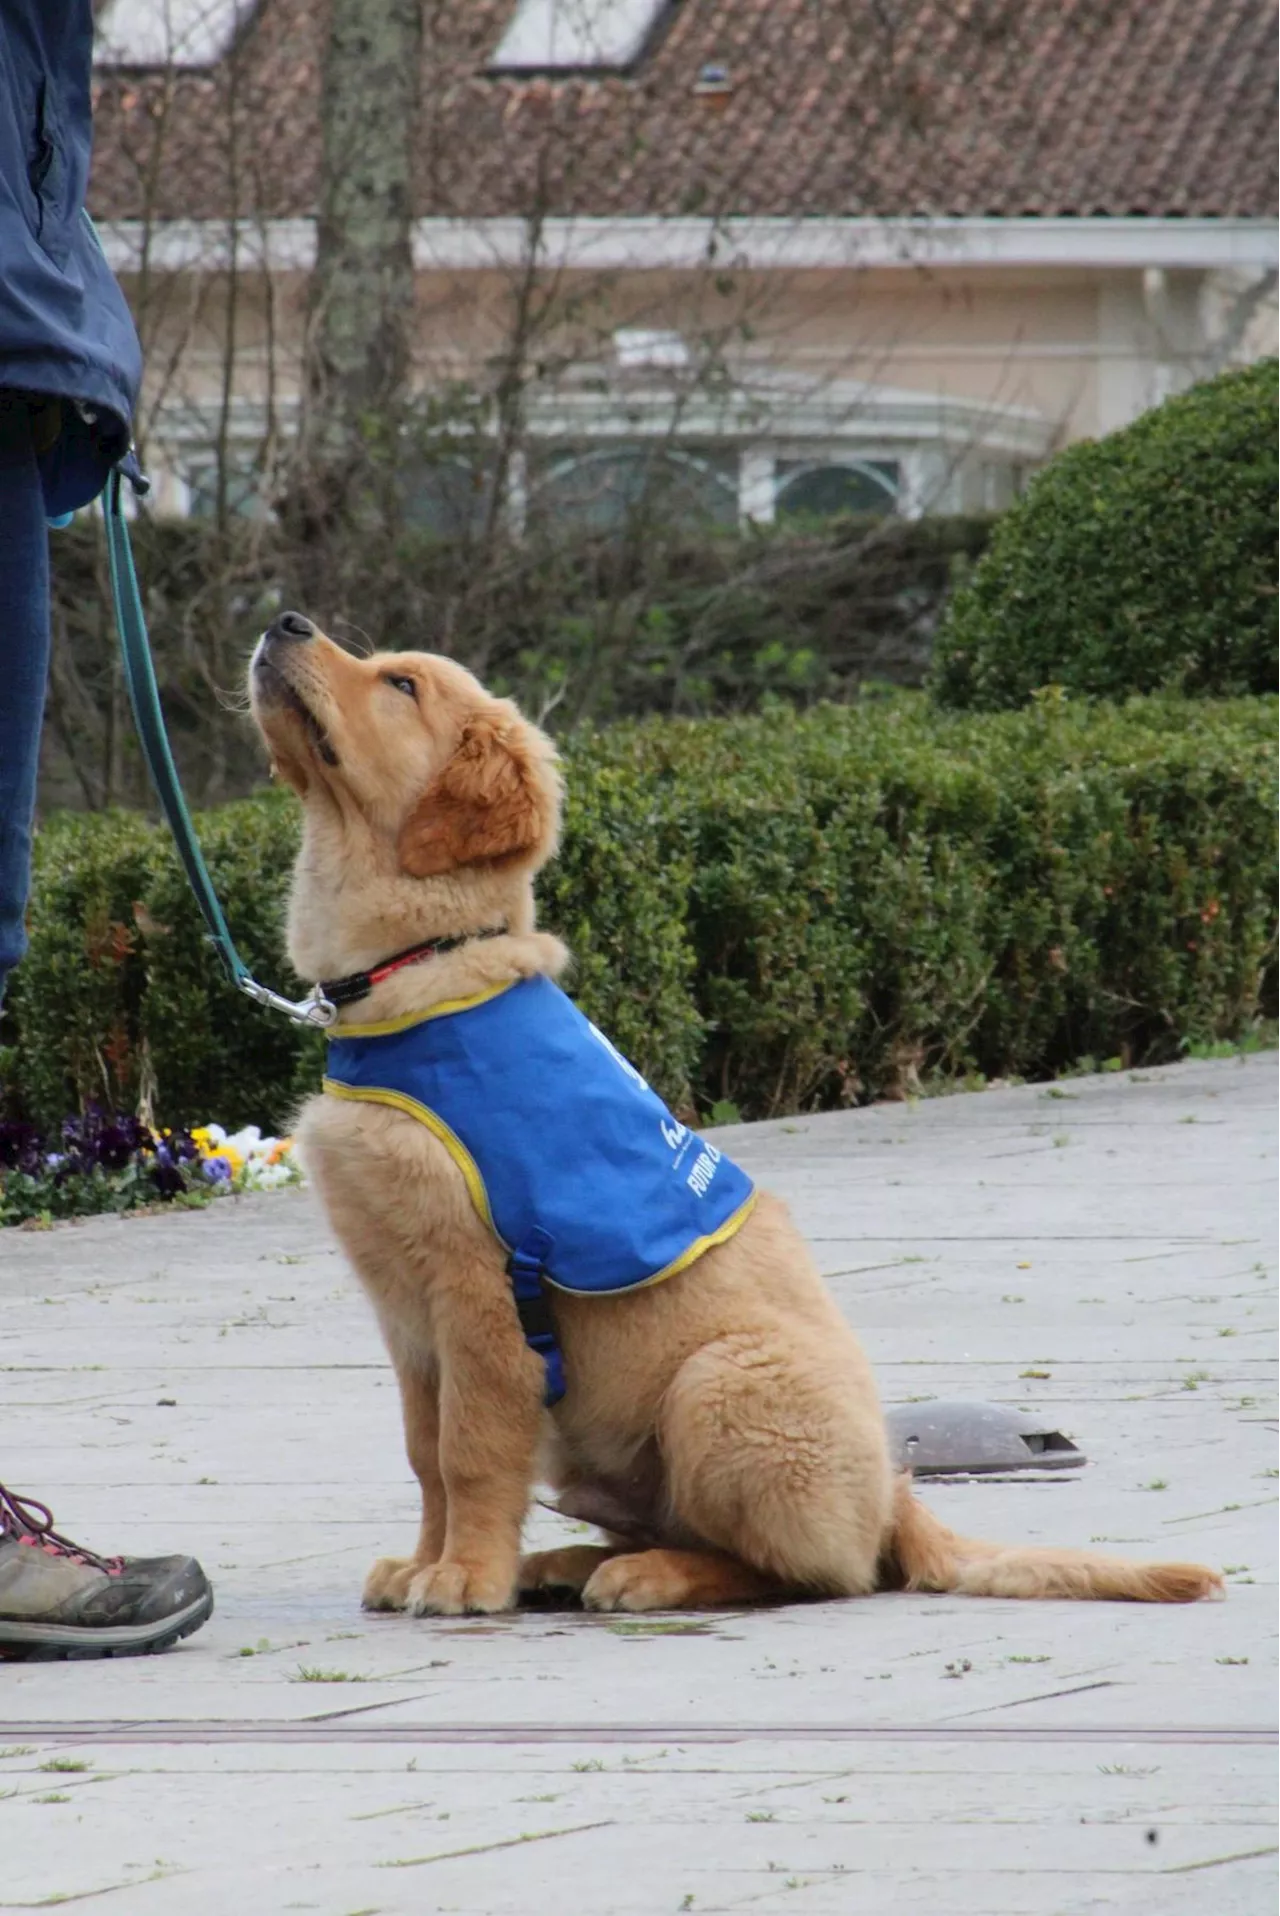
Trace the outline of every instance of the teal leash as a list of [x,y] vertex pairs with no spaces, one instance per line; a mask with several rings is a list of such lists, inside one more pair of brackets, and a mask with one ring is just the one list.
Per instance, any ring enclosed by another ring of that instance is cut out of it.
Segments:
[[111,586],[127,689],[146,764],[181,862],[209,934],[235,988],[263,1006],[280,1012],[299,1024],[324,1028],[333,1023],[337,1011],[317,986],[303,1000],[292,1001],[266,988],[253,977],[234,943],[196,836],[175,766],[163,715],[122,500],[123,471],[118,467],[110,474],[103,503]]

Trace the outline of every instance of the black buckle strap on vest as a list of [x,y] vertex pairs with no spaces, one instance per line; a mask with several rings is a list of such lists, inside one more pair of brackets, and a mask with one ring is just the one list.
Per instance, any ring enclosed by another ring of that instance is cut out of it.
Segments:
[[509,1255],[506,1268],[512,1282],[513,1295],[526,1343],[542,1358],[546,1372],[544,1404],[549,1409],[564,1396],[566,1388],[562,1354],[558,1345],[553,1311],[543,1283],[546,1262],[554,1247],[554,1239],[544,1230],[535,1226]]
[[378,963],[366,971],[350,974],[337,979],[321,981],[319,990],[330,1005],[338,1008],[368,997],[376,985],[403,968],[452,951],[469,943],[505,935],[508,929],[505,923],[494,927],[433,940],[407,948]]

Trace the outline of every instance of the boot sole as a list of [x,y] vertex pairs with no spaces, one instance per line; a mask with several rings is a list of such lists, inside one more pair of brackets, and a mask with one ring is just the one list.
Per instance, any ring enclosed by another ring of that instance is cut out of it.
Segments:
[[155,1622],[132,1626],[91,1627],[0,1619],[0,1659],[88,1659],[157,1654],[198,1630],[208,1619],[214,1608],[212,1588],[173,1615]]

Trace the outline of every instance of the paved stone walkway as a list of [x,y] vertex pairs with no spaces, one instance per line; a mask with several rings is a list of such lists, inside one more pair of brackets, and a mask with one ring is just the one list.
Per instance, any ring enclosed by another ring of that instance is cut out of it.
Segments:
[[[55,1504],[60,1527],[105,1549],[194,1549],[217,1581],[218,1612],[202,1634],[154,1661],[0,1667],[0,1911],[90,1900],[106,1916],[363,1916],[449,1910],[484,1916],[657,1916],[660,1911],[1069,1916],[1088,1911],[1269,1916],[1275,1904],[1275,1057],[1261,1056],[740,1128],[722,1139],[760,1178],[787,1195],[876,1362],[887,1401],[962,1395],[1043,1408],[1088,1451],[1091,1467],[1058,1480],[933,1485],[924,1494],[950,1522],[978,1534],[1204,1559],[1229,1569],[1228,1601],[1182,1610],[901,1596],[673,1620],[531,1615],[484,1622],[363,1616],[357,1598],[367,1562],[411,1543],[414,1502],[390,1376],[368,1311],[305,1192],[239,1201],[208,1212],[0,1236],[0,1475]],[[530,1536],[549,1543],[568,1527],[542,1514]]]

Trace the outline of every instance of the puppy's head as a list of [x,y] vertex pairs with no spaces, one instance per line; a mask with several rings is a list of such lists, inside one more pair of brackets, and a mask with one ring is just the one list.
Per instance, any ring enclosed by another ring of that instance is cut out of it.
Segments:
[[334,811],[366,841],[384,872],[390,866],[411,879],[428,879],[475,867],[490,871],[535,871],[555,852],[561,792],[552,745],[510,702],[490,696],[471,674],[450,659],[406,651],[355,658],[334,644],[301,614],[286,612],[265,632],[253,654],[249,675],[252,712],[279,772],[310,810]]

